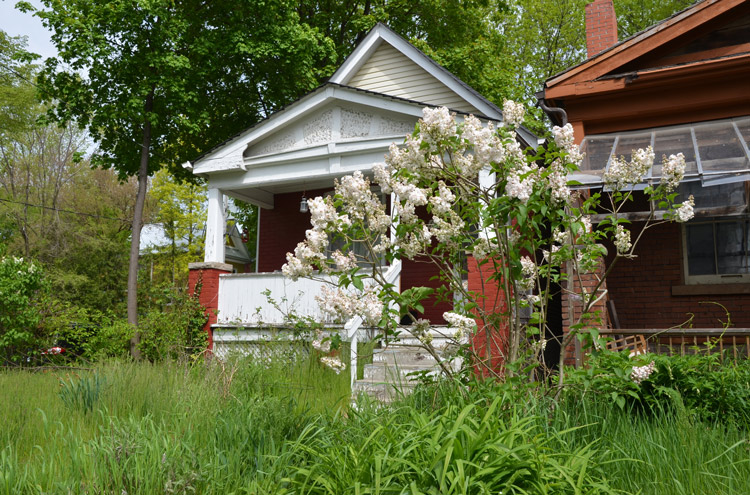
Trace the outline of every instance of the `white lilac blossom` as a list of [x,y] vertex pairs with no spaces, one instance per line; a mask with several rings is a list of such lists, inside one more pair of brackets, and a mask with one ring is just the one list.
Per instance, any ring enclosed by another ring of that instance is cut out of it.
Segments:
[[326,356],[320,357],[320,362],[324,365],[332,370],[337,374],[346,369],[346,365],[339,359],[336,357]]
[[503,122],[512,127],[519,127],[523,122],[525,114],[525,109],[523,105],[510,100],[505,100],[503,106]]
[[446,107],[438,108],[423,108],[423,118],[419,122],[421,133],[424,141],[433,146],[455,135],[456,131],[456,123],[454,117]]
[[553,240],[557,243],[562,245],[566,244],[570,242],[570,236],[567,231],[563,231],[559,228],[555,228],[552,234]]
[[485,258],[496,248],[493,244],[494,240],[486,237],[481,234],[473,247],[473,251],[472,253],[475,259],[480,260]]
[[523,256],[520,261],[521,265],[521,274],[522,278],[517,283],[520,290],[526,291],[533,288],[536,280],[537,271],[537,267],[533,260],[532,260],[527,256]]
[[537,169],[535,165],[523,163],[517,167],[510,171],[506,186],[506,195],[510,197],[519,199],[521,202],[526,203],[533,192],[534,186],[537,180]]
[[456,334],[461,334],[456,340],[461,340],[462,335],[473,333],[476,328],[476,323],[474,319],[452,312],[444,312],[443,315],[444,320],[449,323],[450,326],[456,329]]
[[320,294],[315,296],[322,314],[329,317],[335,321],[346,321],[356,316],[360,316],[370,325],[376,325],[380,320],[384,306],[373,289],[368,287],[362,292],[350,293],[341,288],[331,289],[323,285]]
[[355,256],[353,252],[349,251],[347,255],[343,254],[340,250],[337,250],[332,253],[331,257],[336,266],[337,270],[342,271],[349,271],[357,266],[357,261]]
[[324,229],[330,224],[334,222],[338,219],[338,214],[330,197],[317,197],[308,200],[308,206],[311,216],[311,223],[314,228]]
[[654,360],[647,365],[638,367],[633,367],[632,371],[630,376],[631,380],[637,384],[641,384],[645,380],[647,380],[650,376],[656,369]]
[[465,223],[457,213],[451,210],[450,209],[444,219],[436,215],[432,217],[432,225],[429,232],[440,242],[452,245],[457,237],[461,236],[464,232]]
[[569,163],[580,165],[584,157],[579,148],[575,143],[574,134],[574,130],[571,124],[569,123],[562,127],[554,126],[552,132],[555,143],[561,151],[565,152]]
[[583,228],[583,234],[587,234],[591,232],[592,232],[592,224],[591,220],[589,216],[583,216],[580,221]]
[[400,147],[394,143],[389,146],[389,153],[386,157],[386,165],[398,169],[402,168],[413,172],[429,168],[429,164],[425,159],[425,152],[421,149],[422,141],[420,138],[415,138],[411,136],[407,136],[406,142],[404,146]]
[[618,158],[614,157],[611,162],[608,170],[604,173],[603,178],[607,186],[615,190],[620,190],[633,185],[640,183],[643,177],[653,165],[654,159],[654,153],[652,147],[650,146],[644,149],[633,150],[631,159],[628,163],[623,157]]
[[618,253],[621,254],[627,254],[630,250],[632,246],[631,241],[630,231],[626,229],[619,223],[616,227],[614,243]]
[[322,353],[329,353],[331,349],[331,344],[330,339],[326,338],[322,331],[318,330],[316,334],[316,338],[312,342],[312,347],[316,350]]
[[682,223],[686,222],[690,220],[694,217],[694,197],[691,195],[688,200],[682,203],[675,211],[675,220]]
[[438,190],[436,194],[430,198],[430,203],[432,206],[432,213],[439,215],[445,215],[451,209],[456,198],[452,191],[451,191],[442,180],[438,182]]
[[550,193],[552,200],[558,205],[562,205],[568,202],[570,198],[571,192],[567,184],[567,176],[565,168],[559,160],[555,160],[548,168],[546,174],[546,186]]
[[311,276],[314,269],[312,265],[304,262],[291,253],[287,253],[286,256],[287,262],[282,267],[282,272],[284,276],[295,281],[299,278]]
[[467,171],[465,166],[464,169],[465,176],[469,177],[483,168],[486,164],[494,162],[499,162],[503,160],[505,151],[492,123],[488,123],[487,126],[483,126],[480,120],[470,114],[465,120],[462,129],[461,137],[466,140],[471,149],[474,162]]
[[673,154],[668,157],[664,156],[663,158],[661,182],[666,186],[667,191],[671,192],[678,187],[681,180],[683,179],[686,166],[684,155],[681,152],[676,155]]

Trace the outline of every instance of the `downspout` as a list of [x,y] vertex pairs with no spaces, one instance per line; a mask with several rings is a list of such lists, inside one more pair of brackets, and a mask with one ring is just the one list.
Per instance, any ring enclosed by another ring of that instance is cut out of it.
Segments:
[[564,109],[557,107],[551,107],[546,104],[545,98],[544,91],[536,93],[538,107],[539,106],[551,120],[556,121],[552,118],[551,114],[559,114],[558,122],[560,122],[560,127],[564,126],[568,123],[568,119],[567,114]]

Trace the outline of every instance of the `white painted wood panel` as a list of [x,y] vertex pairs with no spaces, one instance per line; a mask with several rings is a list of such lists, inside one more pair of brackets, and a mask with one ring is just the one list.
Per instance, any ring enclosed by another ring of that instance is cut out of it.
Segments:
[[347,85],[359,88],[436,105],[444,106],[466,112],[481,113],[475,108],[449,88],[388,43],[383,42],[371,57],[349,81]]
[[[248,274],[220,275],[217,324],[266,324],[277,325],[285,323],[283,312],[293,311],[300,316],[312,316],[320,320],[320,312],[314,296],[320,293],[325,282],[307,279],[291,280],[284,277],[282,273],[252,273]],[[270,291],[270,295],[279,305],[282,311],[278,311],[263,292]]]

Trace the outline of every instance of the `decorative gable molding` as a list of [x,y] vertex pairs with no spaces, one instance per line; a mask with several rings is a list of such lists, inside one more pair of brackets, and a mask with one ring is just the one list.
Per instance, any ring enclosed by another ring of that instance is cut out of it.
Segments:
[[250,160],[267,155],[277,155],[315,146],[376,139],[377,138],[387,138],[398,142],[413,131],[418,118],[414,116],[385,112],[376,108],[352,104],[339,99],[321,107],[319,112],[305,118],[301,118],[283,129],[247,147],[244,157]]
[[[193,173],[204,174],[245,170],[254,163],[260,162],[254,158],[270,155],[280,156],[291,152],[351,141],[370,141],[388,138],[391,142],[401,139],[413,130],[416,122],[422,115],[423,105],[397,98],[391,98],[351,88],[328,84],[310,93],[298,101],[195,161]],[[297,153],[302,158],[305,153]]]

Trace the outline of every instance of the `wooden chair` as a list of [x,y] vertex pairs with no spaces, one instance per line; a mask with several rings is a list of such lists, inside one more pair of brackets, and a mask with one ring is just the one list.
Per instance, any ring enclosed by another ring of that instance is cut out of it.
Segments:
[[631,357],[646,353],[648,350],[647,343],[644,335],[638,334],[636,335],[625,335],[608,342],[606,345],[607,349],[616,352],[620,352],[626,350],[630,350],[629,356]]
[[[615,335],[616,338],[606,344],[607,349],[616,352],[630,350],[629,356],[632,357],[637,355],[644,354],[648,351],[647,342],[644,335]],[[614,301],[608,299],[606,303],[611,325],[615,329],[620,329],[620,325],[616,310]]]

